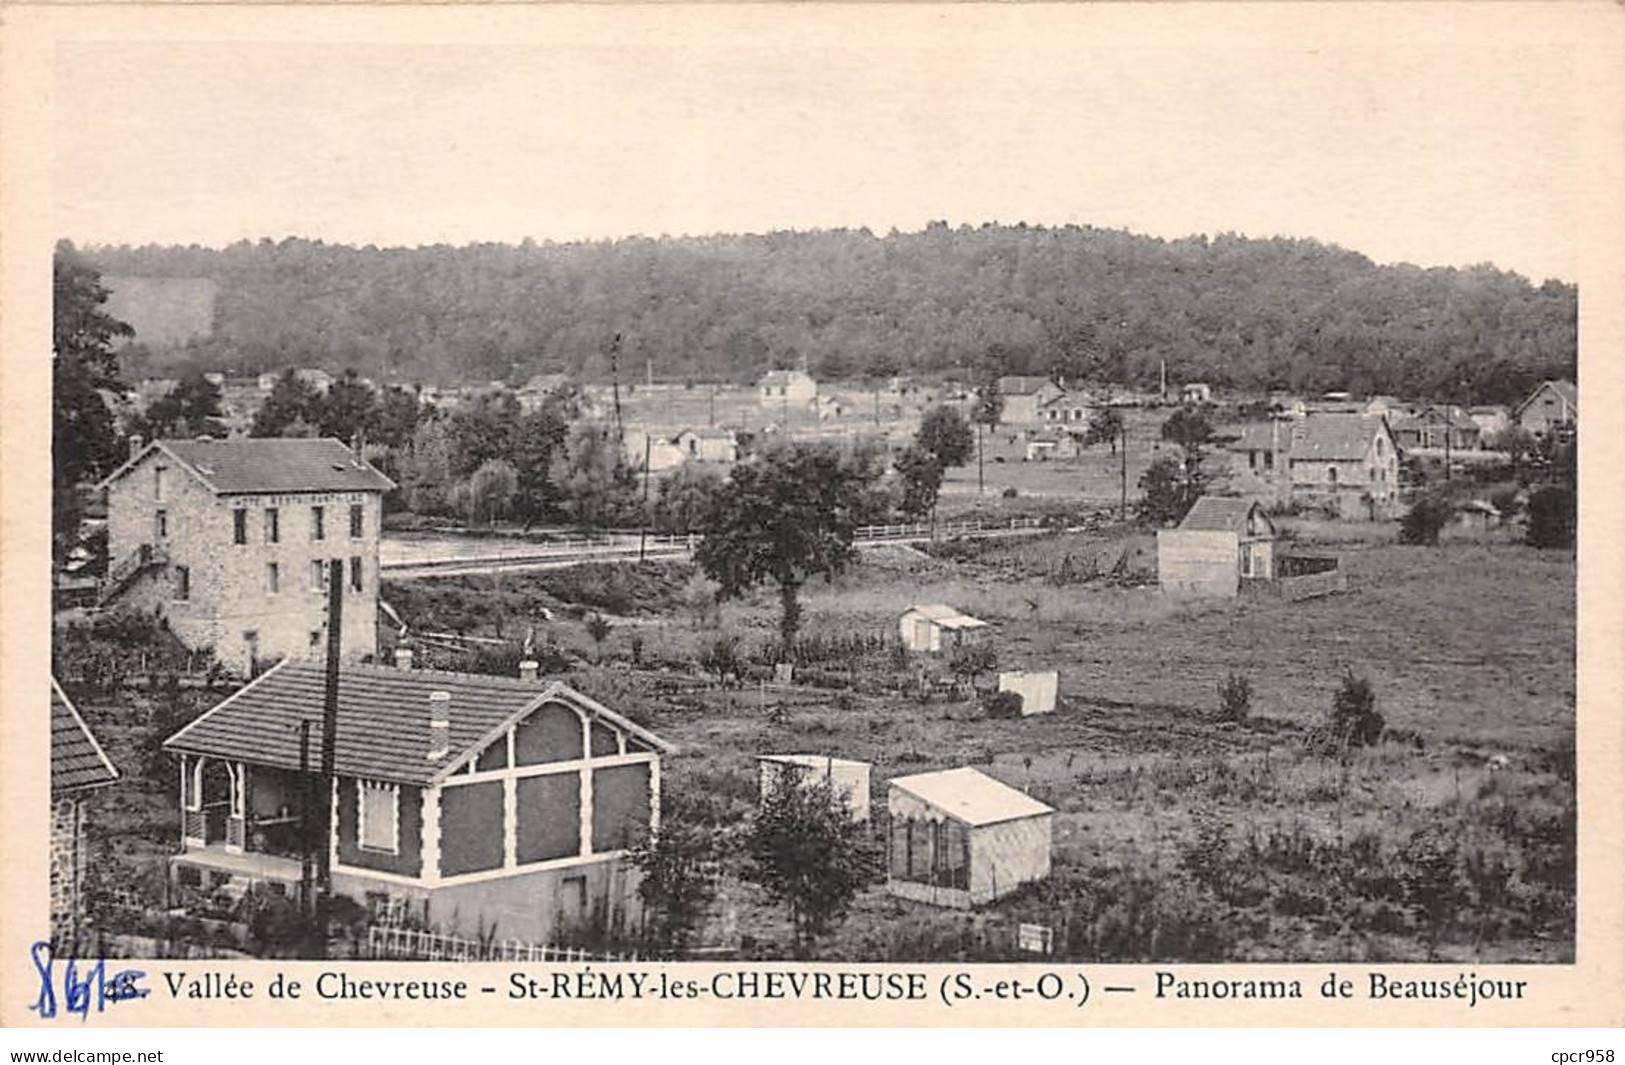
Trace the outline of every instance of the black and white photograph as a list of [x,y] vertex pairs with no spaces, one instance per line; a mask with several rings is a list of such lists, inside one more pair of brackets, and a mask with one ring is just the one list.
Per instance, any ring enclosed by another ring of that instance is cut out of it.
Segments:
[[[1314,30],[1299,6],[1148,13],[1136,6],[587,8],[499,13],[468,34],[210,32],[64,41],[50,63],[50,601],[49,798],[49,955],[62,958],[328,962],[727,963],[1264,965],[1572,966],[1579,956],[1578,638],[1583,268],[1586,233],[1586,126],[1574,36],[1511,4],[1528,33],[1454,36],[1445,19],[1402,5]],[[1292,997],[1285,980],[1212,978],[1194,966],[1138,987],[1140,999]]]

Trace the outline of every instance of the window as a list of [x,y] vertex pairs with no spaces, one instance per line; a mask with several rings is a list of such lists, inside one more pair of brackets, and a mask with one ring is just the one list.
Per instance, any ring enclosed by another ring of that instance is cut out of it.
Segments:
[[325,586],[325,564],[320,560],[314,560],[311,564],[311,589],[314,591],[321,591]]
[[246,508],[236,508],[233,512],[233,542],[237,545],[246,545],[248,541],[247,512]]
[[352,504],[349,509],[349,534],[351,538],[361,538],[364,534],[364,507],[360,504]]
[[357,780],[358,803],[358,822],[357,837],[362,850],[398,853],[399,839],[398,806],[399,785],[379,781]]
[[1329,481],[1332,485],[1336,485],[1338,481],[1338,472],[1337,467],[1333,466],[1328,468],[1328,477]]
[[309,631],[309,645],[312,649],[318,647],[321,641],[322,634],[322,630],[318,629]]
[[350,586],[353,591],[358,592],[363,591],[364,583],[362,569],[362,559],[358,556],[351,556],[349,564]]
[[279,593],[280,575],[278,563],[272,562],[266,564],[266,594],[275,595]]
[[154,512],[154,534],[155,538],[161,540],[167,538],[168,534],[167,511],[161,509]]
[[279,513],[278,509],[274,507],[269,507],[264,510],[265,526],[265,544],[275,544],[280,542]]
[[320,541],[325,538],[325,510],[323,506],[317,505],[311,507],[311,540]]
[[174,599],[179,600],[188,600],[190,595],[190,579],[189,566],[175,566],[174,571]]
[[160,501],[164,500],[165,496],[165,486],[167,467],[161,465],[154,468],[154,499]]

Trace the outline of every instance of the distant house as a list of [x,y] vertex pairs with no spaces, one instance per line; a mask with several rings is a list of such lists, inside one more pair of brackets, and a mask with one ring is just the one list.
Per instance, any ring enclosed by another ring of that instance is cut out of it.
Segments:
[[810,788],[828,784],[835,798],[849,811],[854,821],[867,822],[870,817],[870,764],[865,762],[822,755],[767,755],[759,758],[759,794],[764,801],[780,788],[790,785]]
[[326,371],[319,368],[301,368],[294,371],[295,378],[324,394],[329,390],[333,382],[332,376]]
[[1269,405],[1274,411],[1287,415],[1301,418],[1306,414],[1308,409],[1307,404],[1303,397],[1288,391],[1276,390],[1270,392],[1268,398]]
[[845,404],[839,399],[830,395],[818,396],[815,402],[815,409],[819,420],[832,420],[840,417],[845,414],[846,410]]
[[1210,404],[1212,400],[1212,393],[1211,386],[1204,382],[1188,382],[1181,387],[1180,399],[1182,403],[1191,405]]
[[1273,418],[1267,422],[1247,423],[1234,430],[1235,436],[1223,445],[1233,456],[1232,473],[1247,491],[1269,496],[1275,501],[1282,495],[1278,490],[1285,480],[1280,474],[1284,472],[1293,434],[1293,421],[1285,418]]
[[[624,928],[641,910],[628,852],[648,839],[658,824],[661,756],[675,749],[659,737],[569,686],[534,679],[349,665],[339,671],[336,772],[326,797],[333,828],[318,844],[328,849],[334,891],[366,906],[405,901],[433,927],[543,943],[585,927]],[[321,662],[291,661],[275,667],[165,741],[164,748],[180,759],[181,852],[170,859],[174,877],[240,892],[259,882],[290,890],[300,882],[307,841],[299,810],[308,775],[299,737],[308,727],[312,762],[320,757],[325,675]]]
[[1274,524],[1257,500],[1206,496],[1198,500],[1177,528],[1157,531],[1158,584],[1164,593],[1233,597],[1238,595],[1242,579],[1272,579],[1275,574],[1275,553],[1278,534]]
[[996,387],[1002,402],[999,424],[1011,426],[1035,426],[1041,423],[1041,411],[1045,405],[1062,396],[1065,392],[1048,377],[1014,375],[997,378]]
[[571,381],[567,374],[535,374],[517,390],[516,395],[522,410],[528,413],[541,409],[547,399],[564,391],[570,387]]
[[627,465],[635,469],[643,469],[646,461],[649,472],[660,473],[681,466],[687,459],[687,455],[679,446],[661,437],[640,429],[629,429],[625,431],[622,441],[622,451]]
[[108,569],[101,598],[163,617],[179,640],[193,650],[212,648],[221,662],[247,675],[262,661],[307,653],[319,644],[327,621],[328,562],[336,557],[345,561],[342,650],[349,661],[375,654],[382,497],[394,484],[342,443],[331,439],[159,440],[145,446],[104,482],[108,500]]
[[764,375],[759,381],[757,387],[758,404],[765,408],[802,407],[812,404],[817,397],[817,383],[809,374],[800,370],[774,370]]
[[1398,502],[1399,452],[1385,418],[1354,413],[1312,412],[1293,424],[1292,441],[1288,456],[1288,484],[1291,500],[1302,505],[1323,508],[1342,518],[1370,518],[1391,514]]
[[1510,411],[1505,406],[1495,405],[1481,405],[1468,408],[1467,415],[1478,425],[1481,444],[1487,446],[1490,441],[1504,432],[1512,424]]
[[1478,423],[1459,407],[1439,404],[1425,406],[1412,414],[1401,414],[1388,418],[1395,443],[1403,450],[1428,449],[1452,449],[1460,451],[1479,449],[1481,431]]
[[85,801],[89,793],[118,781],[119,774],[69,698],[53,677],[51,683],[50,718],[50,789],[51,809],[49,865],[51,942],[58,951],[76,950],[86,929],[83,884],[88,862],[86,835],[87,810]]
[[1068,459],[1078,457],[1082,452],[1079,436],[1067,431],[1042,430],[1033,434],[1027,441],[1024,457],[1026,461],[1045,461],[1053,459]]
[[1092,416],[1094,408],[1089,397],[1082,392],[1060,392],[1044,403],[1039,408],[1039,421],[1046,425],[1085,426]]
[[1053,808],[975,769],[964,767],[890,779],[888,801],[887,889],[890,894],[914,901],[957,908],[969,908],[991,902],[1026,884],[1047,878],[1051,870]]
[[901,615],[899,626],[901,642],[907,650],[933,653],[975,642],[989,629],[988,623],[963,613],[946,604],[925,604],[912,607]]
[[687,461],[727,463],[737,462],[739,455],[738,437],[734,430],[718,427],[703,427],[685,430],[676,437],[675,444]]
[[1500,527],[1503,522],[1503,515],[1495,505],[1485,500],[1474,499],[1458,503],[1455,509],[1458,523],[1463,529],[1475,532],[1484,532]]
[[1389,395],[1380,395],[1370,398],[1362,412],[1368,415],[1388,417],[1391,421],[1397,417],[1411,414],[1411,407],[1396,397]]
[[1542,382],[1527,398],[1514,409],[1512,416],[1520,427],[1534,436],[1543,438],[1552,435],[1562,438],[1572,437],[1576,431],[1578,418],[1578,393],[1574,382],[1553,379]]

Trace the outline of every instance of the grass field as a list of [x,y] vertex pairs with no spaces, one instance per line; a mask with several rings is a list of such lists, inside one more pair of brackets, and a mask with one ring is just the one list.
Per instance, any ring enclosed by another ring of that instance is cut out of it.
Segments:
[[[915,669],[884,648],[803,666],[803,684],[720,689],[692,665],[698,649],[724,631],[741,636],[747,654],[773,639],[777,599],[767,591],[717,608],[705,581],[684,567],[663,564],[620,579],[605,569],[398,582],[384,592],[426,619],[458,613],[458,628],[512,639],[532,627],[570,663],[567,679],[679,744],[662,791],[675,815],[714,824],[720,838],[736,838],[754,806],[757,754],[826,753],[874,763],[874,803],[884,810],[886,777],[972,764],[1056,807],[1053,876],[971,916],[892,899],[877,881],[818,950],[819,957],[857,959],[1012,958],[1014,924],[1033,920],[1056,927],[1058,954],[1084,960],[1568,960],[1574,955],[1574,557],[1500,541],[1452,540],[1437,548],[1398,547],[1379,526],[1301,526],[1299,541],[1333,537],[1350,582],[1347,594],[1293,604],[1256,600],[1173,603],[1155,590],[1153,538],[1133,528],[970,545],[935,558],[907,548],[877,549],[836,582],[805,587],[806,631],[816,637],[895,633],[895,618],[911,602],[947,601],[994,623],[1001,668],[1058,668],[1063,698],[1052,716],[990,721],[973,700],[921,702],[910,688]],[[155,861],[172,846],[175,814],[167,776],[132,780],[97,822],[131,867]],[[1370,679],[1390,731],[1388,741],[1342,760],[1316,753],[1309,739],[1345,669]],[[752,887],[729,877],[723,908],[750,956],[787,952],[786,920]],[[81,701],[116,761],[136,758],[153,697]],[[1252,720],[1242,726],[1217,721],[1216,683],[1233,671],[1253,682]],[[611,636],[596,646],[578,619],[586,608],[615,614]],[[1123,560],[1121,580],[1077,578]]]

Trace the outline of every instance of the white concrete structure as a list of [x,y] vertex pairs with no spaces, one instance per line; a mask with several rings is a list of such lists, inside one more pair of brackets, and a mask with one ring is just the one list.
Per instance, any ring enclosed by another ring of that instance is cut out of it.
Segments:
[[1014,692],[1022,698],[1021,716],[1050,713],[1055,709],[1058,691],[1058,671],[1003,671],[998,674],[998,691],[1003,692]]
[[837,799],[846,806],[854,821],[867,822],[870,816],[870,763],[824,755],[788,754],[760,756],[759,760],[759,794],[763,801],[789,782],[808,789],[828,783]]
[[901,616],[899,624],[900,639],[907,650],[933,653],[974,641],[989,627],[987,622],[967,615],[945,604],[923,604],[912,607]]
[[995,900],[1026,883],[1046,878],[1050,874],[1053,808],[973,768],[963,767],[891,779],[889,783],[888,893],[915,901],[964,909]]

